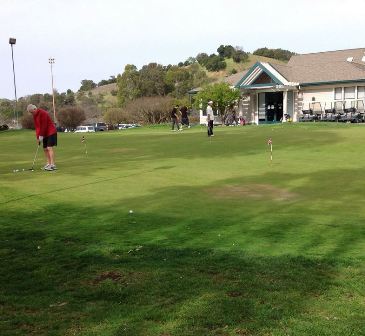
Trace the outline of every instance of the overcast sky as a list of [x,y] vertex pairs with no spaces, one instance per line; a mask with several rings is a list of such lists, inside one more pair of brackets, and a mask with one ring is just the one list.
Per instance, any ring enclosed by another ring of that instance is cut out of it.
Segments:
[[220,44],[240,46],[249,53],[261,47],[288,49],[299,53],[305,53],[365,47],[364,29],[365,0],[359,0],[263,0],[259,1],[229,0],[18,0],[0,0],[0,98],[14,99],[11,47],[8,43],[10,36],[17,39],[14,51],[16,82],[18,97],[36,93],[51,93],[51,75],[48,60],[50,56],[55,57],[54,72],[55,87],[60,93],[70,89],[78,91],[82,79],[90,79],[96,82],[122,72],[126,64],[134,64],[139,68],[146,63],[157,62],[164,65],[175,64],[201,52],[215,53]]

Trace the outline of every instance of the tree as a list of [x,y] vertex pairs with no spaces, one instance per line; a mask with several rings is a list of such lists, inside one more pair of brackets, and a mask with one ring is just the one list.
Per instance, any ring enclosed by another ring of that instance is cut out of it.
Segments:
[[204,66],[205,66],[206,63],[209,57],[208,54],[204,53],[199,53],[196,57],[197,62],[201,65]]
[[140,78],[140,84],[141,96],[164,96],[167,92],[167,87],[165,84],[165,71],[163,66],[159,64],[155,63],[149,63],[148,65],[144,65],[139,72]]
[[135,99],[141,95],[140,84],[140,76],[136,66],[128,64],[125,67],[124,71],[122,75],[118,75],[117,82],[118,94],[117,92],[118,101],[120,106],[124,106],[128,102]]
[[225,69],[227,65],[224,59],[220,56],[213,54],[211,54],[208,59],[205,63],[205,66],[208,71],[219,71]]
[[23,129],[35,129],[34,121],[33,117],[30,113],[26,112],[25,111],[22,117],[21,116],[20,122],[22,126]]
[[110,76],[109,80],[101,80],[97,85],[98,87],[110,84],[115,83],[117,82],[117,78],[114,76]]
[[130,114],[127,109],[121,108],[110,108],[104,113],[103,118],[105,122],[113,125],[121,123],[133,123],[138,121],[137,117]]
[[60,126],[73,129],[82,124],[82,122],[86,119],[84,110],[80,108],[76,107],[64,107],[58,111],[58,116],[57,116]]
[[217,50],[217,51],[219,55],[220,56],[224,58],[232,58],[233,53],[235,52],[235,48],[233,46],[229,45],[223,46],[225,45],[221,45]]
[[291,57],[292,56],[297,54],[288,50],[278,49],[269,49],[266,47],[263,48],[260,48],[254,51],[253,54],[270,58],[272,58],[284,61],[288,61]]
[[159,96],[153,97],[143,97],[139,98],[134,101],[128,103],[125,107],[126,113],[132,116],[136,119],[144,123],[153,124],[157,124],[169,121],[170,119],[170,112],[172,107],[174,103],[174,98],[166,96],[163,97]]
[[8,120],[12,119],[14,114],[14,102],[6,99],[0,99],[0,112],[1,120],[2,118],[1,124],[6,122]]
[[85,79],[81,81],[81,86],[79,90],[80,91],[89,91],[96,87],[97,85],[93,82],[95,81]]
[[212,100],[214,104],[213,109],[218,111],[219,116],[224,120],[227,109],[233,104],[240,98],[240,93],[238,89],[233,89],[226,83],[217,83],[215,84],[206,86],[203,90],[199,92],[195,98],[194,106],[198,109],[200,109],[202,105],[204,109],[206,108],[208,101]]
[[249,57],[248,53],[247,53],[240,47],[236,47],[233,52],[232,54],[232,58],[234,62],[238,63],[247,61]]

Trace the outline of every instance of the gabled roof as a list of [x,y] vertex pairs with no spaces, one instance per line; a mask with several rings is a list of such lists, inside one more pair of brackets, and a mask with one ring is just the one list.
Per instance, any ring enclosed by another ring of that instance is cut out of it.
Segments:
[[[264,62],[258,62],[252,66],[250,70],[243,76],[239,82],[237,82],[236,87],[243,88],[255,88],[280,85],[292,85],[272,64]],[[262,81],[258,80],[265,74],[267,81]]]
[[[277,74],[279,74],[286,80],[284,81],[281,79],[282,85],[287,85],[285,81],[291,85],[296,83],[303,86],[308,85],[317,85],[341,82],[348,82],[365,81],[365,48],[354,49],[316,53],[292,56],[287,65],[266,63],[258,63],[262,65],[261,69],[266,70],[277,78],[281,78]],[[250,88],[250,82],[246,74],[236,86],[237,87]],[[256,63],[249,71],[253,75],[259,66]],[[271,67],[275,71],[270,70]]]

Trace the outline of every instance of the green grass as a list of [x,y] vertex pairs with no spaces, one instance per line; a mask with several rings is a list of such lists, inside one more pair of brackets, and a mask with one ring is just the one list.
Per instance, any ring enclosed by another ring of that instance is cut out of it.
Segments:
[[[80,135],[60,133],[57,154],[58,172],[42,172],[43,157],[38,158],[36,171],[13,173],[13,169],[30,168],[36,147],[33,131],[0,132],[0,335],[9,335],[237,336],[244,335],[365,335],[365,256],[365,186],[364,125],[332,124],[288,124],[284,125],[216,128],[215,137],[208,140],[204,129],[198,126],[182,132],[171,132],[167,126],[86,135],[88,152],[86,157]],[[274,144],[274,162],[270,164],[267,140],[271,136]]]

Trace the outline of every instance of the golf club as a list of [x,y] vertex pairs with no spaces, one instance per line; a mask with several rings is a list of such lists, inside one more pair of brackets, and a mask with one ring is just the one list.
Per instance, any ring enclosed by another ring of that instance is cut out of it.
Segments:
[[33,166],[29,169],[27,170],[34,171],[34,166],[38,153],[40,146],[40,142],[38,142],[38,144],[34,158],[32,165]]

